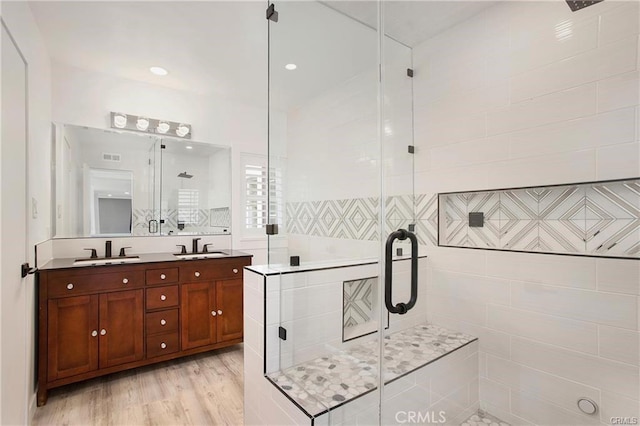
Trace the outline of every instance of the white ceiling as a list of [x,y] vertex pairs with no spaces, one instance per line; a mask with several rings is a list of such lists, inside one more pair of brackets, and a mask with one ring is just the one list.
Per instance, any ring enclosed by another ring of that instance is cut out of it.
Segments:
[[[73,66],[176,89],[211,95],[222,95],[266,107],[267,32],[266,1],[162,1],[146,2],[114,1],[41,1],[29,3],[53,60]],[[376,4],[368,1],[331,1],[324,5],[317,2],[276,2],[280,22],[271,25],[271,50],[270,55],[272,103],[281,108],[291,107],[368,69],[375,69],[377,58],[377,37],[375,31],[345,16],[349,15],[370,26],[376,26]],[[495,2],[417,1],[393,1],[385,4],[385,25],[390,36],[411,47],[435,34],[476,14]],[[168,68],[169,76],[156,77],[147,70],[153,65]],[[296,71],[286,71],[283,66],[291,61],[299,66]]]

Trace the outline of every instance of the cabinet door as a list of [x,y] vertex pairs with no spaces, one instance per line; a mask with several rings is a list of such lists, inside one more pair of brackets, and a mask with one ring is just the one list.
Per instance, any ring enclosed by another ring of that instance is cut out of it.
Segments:
[[239,279],[237,280],[228,280],[216,282],[217,331],[217,341],[219,342],[241,338],[243,337],[243,281]]
[[198,347],[215,343],[216,339],[216,330],[215,291],[215,282],[203,282],[201,283],[190,283],[181,285],[181,346],[182,350]]
[[98,331],[99,300],[98,295],[92,296],[79,296],[48,300],[48,380],[51,381],[91,371],[98,368]]
[[103,368],[135,361],[143,359],[143,290],[135,290],[102,294],[100,298],[100,368]]

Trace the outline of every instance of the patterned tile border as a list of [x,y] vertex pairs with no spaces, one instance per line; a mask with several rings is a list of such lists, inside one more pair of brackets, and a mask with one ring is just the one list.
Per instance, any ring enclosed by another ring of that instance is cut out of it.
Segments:
[[[455,193],[389,196],[384,199],[386,210],[385,229],[406,228],[414,223],[419,244],[560,254],[571,254],[607,257],[640,258],[640,179],[626,180],[529,188]],[[286,203],[286,233],[323,237],[376,241],[380,240],[380,228],[377,215],[380,199],[375,197]],[[469,227],[468,212],[483,212],[485,221],[482,228]]]

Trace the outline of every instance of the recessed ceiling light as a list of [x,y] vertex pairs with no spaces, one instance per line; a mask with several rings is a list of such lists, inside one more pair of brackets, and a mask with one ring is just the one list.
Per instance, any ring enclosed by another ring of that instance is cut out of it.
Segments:
[[123,193],[126,195],[130,195],[130,192],[126,191]]
[[154,66],[149,68],[149,71],[154,74],[160,76],[165,76],[169,73],[168,72],[165,68]]
[[297,69],[297,65],[292,63],[288,63],[290,64],[286,64],[285,67],[288,70],[293,70]]
[[108,197],[112,197],[112,194],[108,194]]
[[185,148],[190,150],[194,148],[191,146],[185,146],[187,147]]

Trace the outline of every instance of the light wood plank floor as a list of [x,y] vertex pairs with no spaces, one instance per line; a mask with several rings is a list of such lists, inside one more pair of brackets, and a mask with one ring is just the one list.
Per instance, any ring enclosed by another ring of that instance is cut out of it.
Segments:
[[33,425],[243,425],[243,348],[241,344],[232,347],[111,375],[56,389],[50,390],[48,402],[45,406],[37,408],[33,421]]

